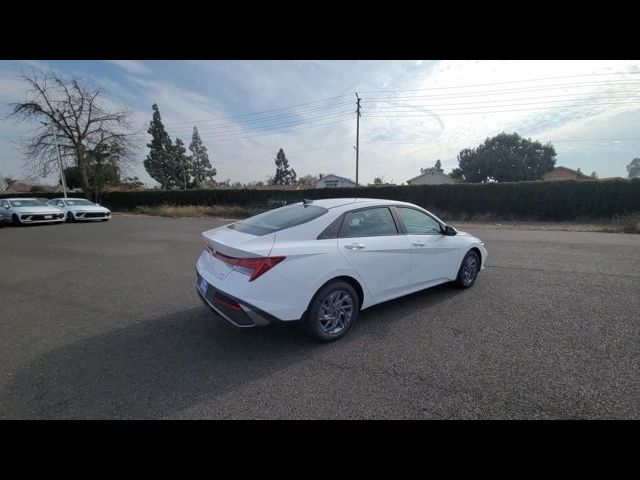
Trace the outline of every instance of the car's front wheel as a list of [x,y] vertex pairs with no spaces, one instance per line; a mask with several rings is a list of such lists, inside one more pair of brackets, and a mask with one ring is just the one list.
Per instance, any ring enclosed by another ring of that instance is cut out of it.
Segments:
[[71,212],[67,212],[66,219],[66,221],[71,223],[75,222],[75,218]]
[[464,258],[461,265],[455,282],[458,287],[465,288],[469,288],[474,284],[480,269],[480,259],[478,254],[472,250],[467,253]]
[[342,281],[335,281],[326,285],[318,291],[311,303],[304,320],[305,328],[312,336],[321,341],[326,342],[334,341],[344,336],[357,320],[360,306],[357,292],[349,283]]
[[22,223],[19,218],[18,215],[14,214],[12,216],[12,221],[14,226],[18,226],[22,225]]

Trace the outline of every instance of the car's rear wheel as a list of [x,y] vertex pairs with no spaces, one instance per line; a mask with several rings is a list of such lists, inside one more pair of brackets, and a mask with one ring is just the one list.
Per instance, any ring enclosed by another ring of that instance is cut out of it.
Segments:
[[19,215],[13,214],[12,217],[12,221],[14,226],[18,226],[22,225],[22,224],[18,216]]
[[465,288],[469,288],[474,284],[480,269],[480,259],[478,254],[472,250],[467,253],[464,258],[461,265],[455,282],[458,287]]
[[71,212],[67,212],[66,218],[67,222],[71,222],[69,223],[75,222],[75,219],[72,213]]
[[349,283],[342,281],[335,281],[326,285],[318,291],[311,303],[304,320],[305,329],[315,338],[324,342],[334,341],[344,336],[357,320],[360,306],[357,292]]

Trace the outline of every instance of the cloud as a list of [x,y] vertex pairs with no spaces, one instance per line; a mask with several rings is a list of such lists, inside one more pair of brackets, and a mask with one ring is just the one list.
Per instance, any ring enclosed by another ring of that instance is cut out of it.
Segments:
[[[151,104],[158,104],[169,135],[189,143],[193,126],[197,125],[221,180],[263,180],[274,172],[274,156],[282,147],[299,175],[323,172],[355,178],[355,91],[362,97],[363,113],[360,124],[360,182],[370,182],[378,173],[399,183],[418,174],[420,167],[430,166],[439,158],[447,172],[457,165],[456,156],[461,149],[478,145],[487,137],[509,130],[546,142],[558,139],[602,138],[627,138],[640,116],[639,104],[604,105],[603,97],[640,102],[633,85],[603,84],[604,76],[580,77],[586,74],[640,71],[640,62],[608,61],[473,61],[192,61],[147,63],[128,61],[78,62],[58,68],[83,70],[99,85],[107,87],[107,101],[128,104],[134,111],[134,122],[142,129],[137,172],[144,181],[151,182],[142,168],[148,137],[145,130],[151,117]],[[596,170],[606,154],[608,172],[624,174],[625,154],[639,144],[557,143],[558,160],[587,171]],[[9,98],[20,92],[15,83],[5,83],[0,71],[0,98]],[[579,101],[588,105],[577,108],[564,106]],[[308,103],[339,96],[345,97],[312,104]],[[288,110],[279,110],[295,104],[308,104]],[[263,115],[241,115],[279,109]],[[343,116],[328,117],[344,110]],[[153,77],[147,76],[152,65]]]
[[143,61],[133,60],[107,60],[107,62],[114,64],[125,70],[130,73],[136,75],[145,75],[150,73],[150,69],[144,65]]

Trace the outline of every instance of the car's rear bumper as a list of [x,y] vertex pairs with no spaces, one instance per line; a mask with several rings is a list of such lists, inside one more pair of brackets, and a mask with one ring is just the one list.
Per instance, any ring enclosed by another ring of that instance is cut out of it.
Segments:
[[304,286],[301,282],[280,274],[277,270],[281,265],[269,271],[257,280],[251,282],[248,275],[233,270],[226,273],[215,272],[214,261],[205,249],[196,263],[196,272],[212,286],[222,291],[226,296],[239,300],[242,304],[251,306],[264,312],[281,321],[294,321],[302,318],[315,291]]
[[249,328],[267,325],[282,321],[275,317],[244,301],[227,294],[216,288],[212,285],[208,283],[206,292],[203,292],[200,287],[202,279],[201,274],[197,273],[196,290],[202,302],[214,313],[235,327],[242,328]]

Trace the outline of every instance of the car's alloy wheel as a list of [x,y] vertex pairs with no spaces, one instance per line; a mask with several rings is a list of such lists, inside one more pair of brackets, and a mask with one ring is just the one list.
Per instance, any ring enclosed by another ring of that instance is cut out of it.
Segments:
[[304,322],[307,331],[319,340],[327,342],[336,340],[345,335],[357,319],[359,308],[359,299],[357,293],[351,285],[342,281],[337,281],[324,286],[316,295],[312,301]]
[[73,222],[76,220],[71,212],[67,212],[66,218],[68,222]]
[[461,265],[456,282],[457,285],[463,288],[467,288],[473,285],[476,279],[480,269],[480,261],[478,255],[475,251],[470,251],[464,258]]
[[349,293],[343,290],[336,290],[324,298],[318,313],[318,320],[323,331],[328,334],[338,334],[350,323],[353,312],[353,300]]

